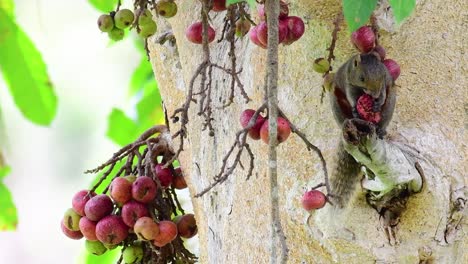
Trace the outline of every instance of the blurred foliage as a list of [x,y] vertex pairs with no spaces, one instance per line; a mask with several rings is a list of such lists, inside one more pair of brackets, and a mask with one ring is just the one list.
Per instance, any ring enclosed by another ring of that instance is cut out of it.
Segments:
[[4,10],[8,15],[13,17],[14,13],[14,5],[13,0],[1,0],[0,3],[0,9]]
[[120,256],[121,252],[121,247],[114,248],[116,249],[105,251],[107,252],[102,255],[98,256],[91,254],[87,253],[82,255],[82,259],[81,263],[92,264],[103,264],[110,263],[108,264],[114,263],[117,261]]
[[129,98],[137,102],[135,105],[136,115],[134,118],[129,117],[124,111],[118,108],[114,108],[110,114],[108,120],[107,136],[115,143],[121,146],[131,143],[142,133],[152,126],[164,123],[164,112],[162,106],[162,102],[157,83],[155,79],[151,64],[147,58],[146,51],[142,42],[138,40],[134,42],[142,57],[139,64],[132,74],[129,86]]
[[103,13],[108,13],[116,8],[117,0],[88,0],[89,3],[94,7],[100,11],[105,12]]
[[53,86],[47,73],[46,66],[42,58],[40,53],[29,38],[15,22],[13,17],[7,14],[8,12],[0,8],[0,67],[1,71],[16,105],[25,117],[36,124],[43,125],[50,125],[56,113],[57,107],[57,98],[53,90]]
[[13,202],[11,193],[8,189],[2,182],[3,178],[7,176],[10,173],[11,169],[10,167],[3,164],[3,159],[0,155],[0,231],[5,231],[12,230],[16,229],[17,221],[18,223],[16,208]]
[[392,8],[395,19],[397,23],[401,23],[404,19],[410,16],[414,9],[415,8],[416,0],[389,0],[390,5]]
[[[14,102],[25,118],[36,124],[45,126],[50,125],[56,114],[57,110],[57,99],[44,62],[40,53],[34,44],[21,28],[15,21],[14,10],[14,4],[12,0],[0,0],[0,71],[8,87]],[[10,173],[11,168],[5,164],[0,152],[0,231],[11,230],[15,229],[18,221],[16,208],[13,202],[12,195],[2,180]]]
[[[352,32],[356,30],[360,27],[366,24],[376,7],[378,0],[343,0],[342,7],[343,5],[343,13],[346,21],[348,25],[348,29]],[[389,0],[390,5],[392,9],[395,19],[398,24],[402,22],[406,18],[410,16],[414,9],[415,5],[415,0]]]
[[363,25],[366,24],[375,8],[378,0],[343,0],[343,13],[348,26],[349,31],[353,32],[354,31]]

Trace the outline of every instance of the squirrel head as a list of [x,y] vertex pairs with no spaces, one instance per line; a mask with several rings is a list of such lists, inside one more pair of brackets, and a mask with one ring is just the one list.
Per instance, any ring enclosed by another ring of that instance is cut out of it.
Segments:
[[356,55],[351,58],[351,63],[348,76],[349,76],[349,81],[351,85],[356,86],[362,88],[365,93],[370,95],[374,98],[378,98],[383,90],[384,91],[387,84],[388,76],[387,78],[388,72],[384,64],[380,60],[379,54],[370,53],[365,54],[360,54]]

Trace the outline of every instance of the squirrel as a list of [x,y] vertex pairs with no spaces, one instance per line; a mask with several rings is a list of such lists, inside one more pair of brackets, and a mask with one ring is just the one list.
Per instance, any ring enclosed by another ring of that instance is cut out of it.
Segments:
[[[333,83],[333,88],[330,95],[330,101],[333,113],[336,121],[342,127],[343,122],[347,119],[356,118],[361,118],[356,107],[358,98],[364,94],[372,95],[373,101],[373,111],[381,113],[381,120],[376,124],[378,136],[382,138],[386,133],[385,130],[391,119],[394,111],[396,100],[396,88],[394,85],[394,81],[377,53],[371,52],[372,53],[354,55],[340,67],[334,76]],[[337,159],[336,164],[332,171],[330,181],[333,199],[337,204],[336,206],[343,208],[350,199],[360,178],[360,164],[345,150],[343,141],[341,139],[338,148],[336,157]]]

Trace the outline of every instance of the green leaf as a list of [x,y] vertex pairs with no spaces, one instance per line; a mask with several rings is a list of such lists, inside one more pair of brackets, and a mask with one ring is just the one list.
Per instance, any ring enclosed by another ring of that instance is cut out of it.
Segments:
[[101,12],[108,13],[116,8],[117,4],[117,0],[88,0],[89,3]]
[[0,0],[0,9],[3,9],[9,16],[14,17],[14,4],[13,0]]
[[257,10],[255,9],[257,4],[256,0],[227,0],[226,2],[226,6],[228,6],[234,4],[243,2],[247,2],[249,5],[252,11],[253,10]]
[[57,108],[57,99],[51,82],[47,73],[46,65],[42,59],[41,55],[32,42],[22,30],[3,9],[0,9],[0,69],[12,95],[15,103],[24,116],[34,123],[41,125],[49,125],[55,116]]
[[367,22],[375,8],[378,0],[343,0],[343,13],[346,21],[348,25],[348,29],[352,32],[356,30]]
[[389,0],[390,6],[392,7],[393,13],[398,24],[402,22],[405,18],[409,17],[414,9],[416,4],[415,0]]
[[134,95],[138,92],[144,87],[146,83],[150,81],[154,81],[154,76],[151,65],[147,60],[144,56],[139,65],[135,70],[132,75],[130,83],[130,87],[129,94],[130,96]]
[[125,114],[122,110],[114,108],[109,116],[108,120],[108,124],[107,135],[112,141],[121,146],[123,146],[135,140],[135,136],[137,136],[138,130],[137,124]]
[[[6,185],[0,182],[0,231],[15,230],[18,221],[17,216],[17,211],[13,201],[12,196]],[[10,173],[11,169],[9,166],[3,166],[3,163],[0,168],[0,180]]]
[[121,252],[121,247],[118,247],[112,250],[108,250],[105,254],[98,256],[88,253],[84,248],[83,261],[80,263],[89,264],[113,264],[117,262],[120,256]]

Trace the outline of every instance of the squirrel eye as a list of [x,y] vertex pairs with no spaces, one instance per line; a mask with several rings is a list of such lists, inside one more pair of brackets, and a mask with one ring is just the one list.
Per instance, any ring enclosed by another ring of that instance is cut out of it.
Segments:
[[365,82],[365,77],[362,75],[361,74],[359,78],[361,82]]

